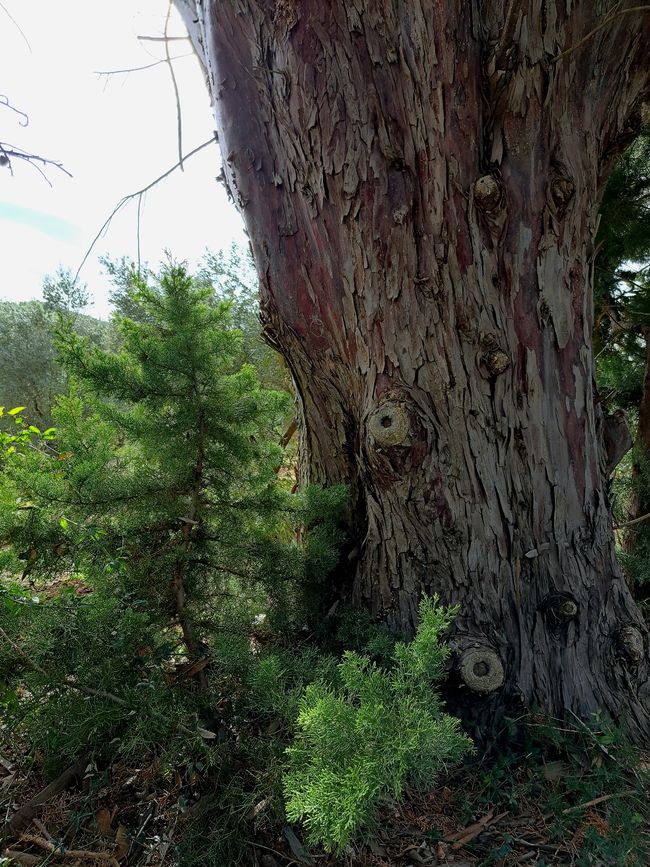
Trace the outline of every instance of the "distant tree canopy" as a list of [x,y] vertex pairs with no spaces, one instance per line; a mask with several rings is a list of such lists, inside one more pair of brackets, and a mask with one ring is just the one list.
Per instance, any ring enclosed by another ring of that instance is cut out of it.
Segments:
[[[57,361],[53,340],[53,329],[61,316],[73,319],[75,331],[105,348],[114,345],[120,338],[112,323],[84,314],[83,310],[91,302],[87,286],[76,282],[70,269],[59,267],[55,273],[44,278],[42,290],[43,301],[15,302],[0,302],[0,406],[26,406],[25,414],[38,427],[51,424],[51,409],[57,395],[66,390],[66,376]],[[262,340],[256,277],[249,253],[234,245],[228,251],[207,252],[196,276],[197,283],[213,290],[213,303],[229,302],[231,322],[242,332],[239,362],[254,364],[264,384],[270,388],[289,388],[288,373],[282,359]],[[112,285],[109,300],[116,314],[140,321],[148,314],[134,300],[134,288],[140,277],[154,276],[149,266],[143,267],[139,275],[134,262],[127,257],[116,259],[105,257],[100,260]]]
[[[54,304],[40,301],[14,302],[0,302],[0,405],[8,406],[24,405],[31,422],[41,427],[51,424],[51,409],[58,394],[65,390],[65,376],[57,361],[53,340],[53,331],[60,308]],[[109,323],[78,313],[75,317],[75,328],[98,345],[104,345],[109,339],[110,328]],[[63,303],[62,296],[57,303]]]

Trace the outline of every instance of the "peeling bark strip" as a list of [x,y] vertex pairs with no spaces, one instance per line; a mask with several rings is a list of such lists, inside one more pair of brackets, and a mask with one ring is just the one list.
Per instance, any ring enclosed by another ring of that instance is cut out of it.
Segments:
[[[516,700],[560,715],[568,709],[584,717],[597,708],[626,719],[635,736],[647,735],[649,700],[647,631],[615,563],[601,413],[593,391],[591,275],[600,191],[610,163],[638,130],[649,89],[650,14],[646,10],[610,17],[612,3],[593,0],[177,0],[206,71],[223,151],[225,180],[245,219],[261,280],[266,334],[289,362],[302,400],[302,442],[309,479],[326,483],[346,480],[354,489],[354,527],[361,551],[346,594],[399,628],[413,630],[419,594],[425,589],[462,606],[453,643],[458,653],[457,682],[485,714]],[[469,668],[468,651],[479,648],[481,656]]]

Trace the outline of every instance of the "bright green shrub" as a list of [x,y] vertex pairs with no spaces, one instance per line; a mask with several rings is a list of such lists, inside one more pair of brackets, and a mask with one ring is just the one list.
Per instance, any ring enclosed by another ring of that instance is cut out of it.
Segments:
[[441,679],[449,649],[440,639],[456,613],[455,609],[437,607],[437,599],[424,598],[420,606],[420,626],[411,644],[396,644],[392,667],[385,670],[357,652],[346,652],[338,668],[338,685],[322,679],[306,687],[300,706],[295,741],[288,751],[290,767],[283,780],[288,820],[304,822],[311,843],[321,843],[330,850],[342,850],[355,832],[371,825],[381,802],[387,797],[400,798],[407,780],[416,785],[431,785],[436,774],[448,765],[457,761],[472,747],[469,739],[462,734],[458,720],[442,712],[436,685]]

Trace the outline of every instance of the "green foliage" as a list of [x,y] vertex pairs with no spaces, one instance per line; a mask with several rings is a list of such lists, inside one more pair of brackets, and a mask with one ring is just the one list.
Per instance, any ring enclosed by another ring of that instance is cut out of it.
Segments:
[[[230,322],[240,333],[237,363],[253,365],[262,384],[273,389],[290,390],[290,381],[287,369],[281,357],[262,340],[258,280],[251,254],[234,243],[228,251],[206,252],[195,276],[195,283],[211,291],[212,303],[229,302]],[[104,257],[100,260],[113,285],[108,298],[118,313],[139,322],[148,316],[135,299],[134,291],[141,279],[148,280],[155,276],[147,266],[136,267],[133,261],[125,257],[117,260]]]
[[[51,410],[56,398],[66,387],[65,375],[57,361],[53,337],[53,329],[57,321],[58,314],[55,306],[35,301],[18,303],[0,301],[0,403],[11,406],[21,403],[26,404],[26,416],[36,425],[42,428],[50,426],[52,422]],[[109,338],[109,324],[88,316],[78,315],[74,318],[75,328],[99,345],[106,345]]]
[[[201,737],[188,735],[187,726],[201,706],[191,695],[168,688],[163,662],[170,658],[170,638],[156,629],[156,619],[143,610],[130,607],[128,601],[99,594],[76,596],[73,584],[63,584],[53,598],[6,589],[0,598],[0,626],[24,655],[18,655],[0,638],[0,665],[6,679],[4,692],[0,684],[0,700],[4,721],[10,729],[27,731],[32,744],[42,752],[47,775],[54,775],[90,749],[97,754],[130,761],[156,753],[168,762],[180,761],[189,751],[206,753]],[[20,682],[23,699],[18,702],[15,684]]]
[[46,307],[60,313],[65,313],[76,314],[90,303],[90,297],[86,284],[78,283],[71,270],[59,267],[54,276],[47,275],[44,279],[42,288],[43,300]]
[[601,219],[596,240],[598,255],[596,262],[595,287],[597,305],[607,301],[609,294],[620,279],[620,268],[631,262],[644,262],[650,259],[650,127],[646,127],[640,135],[613,168],[604,193],[600,209]]
[[334,684],[322,679],[308,686],[301,702],[295,742],[289,749],[290,768],[284,779],[287,815],[291,821],[303,820],[310,841],[323,843],[330,850],[344,848],[352,835],[371,824],[381,801],[387,797],[399,798],[407,781],[420,785],[431,785],[435,775],[470,749],[470,741],[461,733],[458,721],[442,712],[436,689],[450,651],[440,638],[453,619],[456,610],[437,607],[437,601],[424,598],[420,607],[420,626],[412,643],[395,645],[392,668],[382,669],[367,657],[352,651],[347,651],[338,667],[338,682]]
[[[130,300],[142,314],[138,320],[117,316],[120,350],[106,351],[75,331],[71,321],[62,318],[56,334],[60,358],[73,387],[55,406],[56,431],[39,432],[14,412],[15,426],[33,442],[9,455],[0,487],[0,531],[8,552],[4,564],[22,579],[3,587],[0,614],[6,660],[5,704],[13,724],[25,729],[52,769],[88,749],[101,750],[118,738],[113,754],[139,759],[154,752],[172,762],[206,748],[196,722],[207,719],[214,704],[227,698],[240,727],[257,712],[239,694],[238,682],[247,677],[252,692],[262,692],[264,665],[250,643],[256,617],[266,612],[269,622],[293,634],[305,623],[301,598],[308,584],[324,582],[324,571],[336,563],[341,538],[337,515],[346,496],[344,489],[290,496],[275,473],[283,457],[277,443],[289,396],[262,388],[251,365],[240,365],[241,333],[232,327],[228,302],[215,303],[212,288],[194,283],[181,266],[169,265],[157,281],[133,277]],[[274,701],[264,698],[266,714],[299,688],[280,689]],[[34,699],[15,708],[16,685]],[[305,543],[296,542],[296,530],[309,522]],[[46,590],[25,592],[27,582]]]

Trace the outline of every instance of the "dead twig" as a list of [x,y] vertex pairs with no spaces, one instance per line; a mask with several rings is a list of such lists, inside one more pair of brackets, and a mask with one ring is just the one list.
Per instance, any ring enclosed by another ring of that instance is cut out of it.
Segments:
[[571,855],[570,851],[567,848],[557,845],[531,841],[524,838],[520,838],[509,834],[510,839],[515,842],[528,848],[534,848],[541,851],[552,853],[555,855],[561,854]]
[[0,95],[0,106],[3,106],[7,108],[20,116],[19,124],[22,128],[28,126],[29,122],[29,117],[26,113],[12,105],[6,95]]
[[595,27],[576,43],[551,59],[551,63],[556,63],[564,57],[578,49],[594,36],[594,35],[614,21],[618,17],[625,14],[640,12],[650,11],[650,5],[642,5],[620,9],[620,1],[609,14]]
[[562,811],[562,815],[567,815],[593,807],[608,801],[613,798],[624,797],[636,793],[631,789],[600,796],[586,802],[567,808]]
[[60,170],[69,177],[73,176],[60,162],[35,154],[26,151],[14,145],[4,142],[0,142],[0,167],[4,166],[8,167],[13,176],[12,159],[18,159],[28,163],[40,173],[49,186],[52,186],[52,182],[38,164],[39,162],[47,166],[52,166]]
[[11,14],[4,3],[0,1],[0,7],[6,15],[14,25],[19,32],[23,39],[30,53],[32,53],[32,49],[31,45],[24,32],[22,28]]
[[7,823],[7,828],[12,834],[16,834],[26,825],[31,822],[39,809],[44,804],[51,798],[68,787],[74,779],[82,776],[86,768],[88,759],[84,757],[78,760],[68,768],[55,780],[47,786],[14,813]]
[[[143,196],[150,190],[180,167],[180,162],[176,162],[173,166],[142,189],[124,196],[118,203],[104,222],[92,241],[83,258],[75,274],[73,282],[76,282],[82,269],[89,257],[97,242],[108,228],[112,220],[125,205],[132,200]],[[183,157],[183,163],[206,147],[216,142],[216,135],[195,148]]]
[[136,38],[140,41],[162,42],[183,41],[188,41],[190,36],[176,36],[170,37],[168,36],[158,37],[143,35],[138,35]]
[[180,59],[193,56],[193,52],[188,52],[183,54],[177,55],[170,58],[165,57],[148,64],[136,67],[113,70],[103,70],[105,71],[96,70],[95,74],[99,76],[108,76],[122,74],[127,74],[133,72],[143,71],[148,69]]
[[183,161],[182,138],[182,117],[179,91],[169,48],[168,30],[171,13],[173,5],[173,0],[169,0],[164,29],[165,43],[164,41],[165,55],[165,60],[168,66],[175,96],[177,115],[177,138],[179,162],[180,171],[184,171]]
[[53,842],[53,838],[52,837],[43,823],[36,817],[31,820],[35,826],[41,833],[46,840]]
[[452,834],[448,835],[443,838],[444,842],[451,843],[453,850],[458,850],[474,839],[490,826],[498,822],[508,814],[507,811],[496,816],[494,814],[494,807],[479,820],[466,828]]
[[21,836],[21,841],[37,847],[51,853],[52,857],[64,860],[88,860],[101,863],[106,863],[114,867],[119,867],[119,863],[111,853],[101,852],[96,853],[86,850],[73,850],[71,849],[63,850],[44,838],[29,834],[25,834]]

